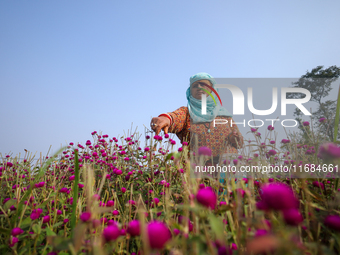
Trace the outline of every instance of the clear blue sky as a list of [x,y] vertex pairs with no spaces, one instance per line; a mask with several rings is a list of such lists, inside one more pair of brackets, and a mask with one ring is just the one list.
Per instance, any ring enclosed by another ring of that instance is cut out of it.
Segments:
[[70,142],[84,142],[91,138],[91,132],[95,130],[111,137],[121,135],[131,127],[131,123],[141,131],[149,124],[151,117],[186,105],[185,92],[189,83],[189,77],[198,72],[207,72],[216,77],[299,77],[307,71],[319,65],[329,66],[334,65],[340,66],[339,1],[200,1],[115,1],[111,0],[91,1],[61,1],[16,1],[2,0],[0,4],[0,79],[1,93],[0,106],[1,114],[0,151],[2,155],[24,153],[24,149],[34,152],[46,154],[51,144],[53,151]]

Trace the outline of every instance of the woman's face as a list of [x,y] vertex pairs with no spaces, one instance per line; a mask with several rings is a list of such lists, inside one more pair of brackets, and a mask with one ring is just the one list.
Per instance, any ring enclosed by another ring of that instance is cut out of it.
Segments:
[[205,85],[213,86],[212,85],[209,80],[200,80],[193,83],[190,88],[191,95],[196,99],[201,100],[202,94],[206,94],[207,96],[207,93],[201,89],[199,88],[202,88],[210,92],[211,92],[211,89]]

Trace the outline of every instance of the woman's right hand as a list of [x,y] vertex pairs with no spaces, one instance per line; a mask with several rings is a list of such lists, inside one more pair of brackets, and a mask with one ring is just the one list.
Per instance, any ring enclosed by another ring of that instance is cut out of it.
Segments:
[[153,117],[150,124],[152,130],[158,135],[159,134],[162,129],[166,135],[170,126],[170,120],[168,118],[164,117]]

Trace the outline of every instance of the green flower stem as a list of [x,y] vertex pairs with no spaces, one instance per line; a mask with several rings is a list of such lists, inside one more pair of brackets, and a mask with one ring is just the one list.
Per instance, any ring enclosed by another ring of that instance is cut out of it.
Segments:
[[336,142],[337,138],[338,131],[339,119],[340,103],[340,85],[339,87],[339,91],[338,93],[337,106],[335,119],[334,128],[334,135],[333,142]]
[[[74,158],[75,162],[75,176],[73,190],[73,201],[72,206],[71,225],[71,230],[72,230],[75,228],[76,222],[76,209],[78,198],[78,192],[79,174],[79,165],[78,156],[78,152],[79,151],[75,150],[75,154]],[[72,238],[73,236],[73,231],[72,231],[71,236]]]

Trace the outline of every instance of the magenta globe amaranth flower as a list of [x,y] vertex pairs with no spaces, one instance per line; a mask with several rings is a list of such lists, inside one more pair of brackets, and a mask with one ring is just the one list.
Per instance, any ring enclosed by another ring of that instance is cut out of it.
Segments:
[[162,249],[166,243],[167,242],[171,239],[171,233],[167,226],[164,223],[156,221],[152,221],[154,222],[150,222],[147,226],[147,230],[150,247],[153,249]]
[[91,217],[91,213],[89,212],[83,212],[80,216],[81,221],[86,222],[90,221]]
[[322,144],[319,148],[318,156],[323,159],[333,159],[340,158],[340,146],[339,148],[336,144],[330,143],[324,143],[326,144]]
[[16,236],[21,234],[25,232],[20,228],[18,227],[14,228],[13,228],[11,232],[12,236]]
[[324,221],[324,224],[331,229],[335,230],[336,231],[340,231],[340,216],[336,215],[330,215],[326,217]]
[[112,225],[107,227],[103,230],[103,236],[107,243],[108,242],[113,241],[117,239],[120,235],[120,231],[119,229],[116,225]]
[[199,189],[196,195],[196,199],[198,202],[199,203],[206,207],[213,209],[215,209],[217,202],[217,196],[213,190],[209,187],[205,188]]
[[326,118],[322,117],[319,119],[320,124],[321,123],[322,123],[326,122]]
[[311,124],[307,121],[304,121],[303,124],[303,126],[309,126]]
[[199,148],[198,151],[198,155],[202,155],[211,156],[211,149],[207,147],[203,146]]
[[298,209],[294,208],[292,208],[283,211],[283,216],[286,223],[290,225],[295,226],[299,225],[303,220],[303,218],[301,214]]
[[140,224],[138,220],[132,220],[129,224],[129,225],[127,229],[127,233],[128,233],[132,236],[139,236],[140,234]]
[[50,217],[51,216],[47,215],[43,217],[43,223],[48,223],[50,221]]
[[280,183],[270,183],[263,186],[260,193],[262,198],[263,206],[264,207],[270,209],[278,210],[282,210],[294,208],[297,208],[298,204],[298,201],[294,194],[292,190],[288,185]]
[[269,149],[268,154],[272,156],[277,154],[278,153],[274,150],[270,150]]
[[274,127],[271,125],[270,125],[266,128],[270,131],[274,130]]

